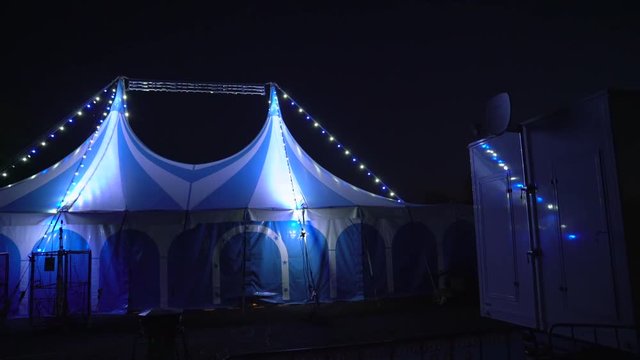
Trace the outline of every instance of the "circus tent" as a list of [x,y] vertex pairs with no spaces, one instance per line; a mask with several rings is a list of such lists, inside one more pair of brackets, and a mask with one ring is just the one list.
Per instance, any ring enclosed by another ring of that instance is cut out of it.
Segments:
[[144,145],[132,131],[127,119],[125,78],[119,78],[110,90],[112,106],[94,133],[72,152],[52,166],[28,178],[0,189],[0,267],[6,275],[4,312],[10,316],[45,316],[57,314],[62,298],[65,313],[113,312],[124,313],[152,307],[209,308],[236,306],[250,296],[276,303],[301,303],[312,301],[362,300],[368,298],[426,294],[438,287],[437,274],[446,271],[452,251],[460,243],[474,244],[470,209],[463,205],[430,205],[408,204],[396,198],[377,195],[345,182],[314,161],[291,135],[281,115],[276,85],[269,85],[269,106],[265,124],[250,144],[236,154],[221,160],[203,164],[186,164],[163,158]]

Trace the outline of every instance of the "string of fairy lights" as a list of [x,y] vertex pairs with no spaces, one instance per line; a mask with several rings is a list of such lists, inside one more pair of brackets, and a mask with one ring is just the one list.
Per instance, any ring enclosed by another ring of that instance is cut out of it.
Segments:
[[[21,150],[17,154],[9,163],[0,169],[0,178],[7,181],[19,167],[31,163],[38,155],[44,151],[73,125],[82,118],[87,117],[87,112],[96,111],[98,106],[104,99],[109,97],[107,93],[117,80],[116,79],[96,93],[75,110],[68,115],[42,135],[37,140]],[[109,100],[109,104],[102,114],[101,123],[107,115],[109,110],[109,106],[113,100]],[[113,94],[116,94],[114,89]]]
[[[84,162],[87,158],[87,155],[93,150],[93,146],[99,134],[102,123],[106,120],[116,95],[116,88],[112,87],[116,81],[114,81],[98,93],[99,95],[94,96],[90,102],[86,102],[80,109],[75,112],[76,117],[82,116],[83,109],[97,108],[97,104],[105,98],[109,99],[106,103],[104,109],[84,151],[80,160],[75,169],[71,180],[65,191],[62,195],[60,201],[56,204],[56,208],[49,211],[58,215],[52,217],[42,237],[37,245],[38,251],[45,251],[44,247],[41,247],[41,243],[49,237],[49,241],[54,236],[52,231],[60,220],[60,214],[75,202],[80,195],[81,191],[75,191],[75,187],[79,185],[77,178],[82,178],[87,170]],[[123,105],[126,110],[126,95],[123,95]],[[66,122],[73,123],[75,118],[71,117]],[[68,196],[75,194],[75,197],[69,201]],[[128,117],[128,111],[124,114]],[[50,244],[53,246],[53,242]]]
[[329,143],[349,161],[355,166],[358,171],[362,173],[372,181],[375,188],[384,196],[403,204],[404,200],[399,196],[377,175],[357,156],[342,142],[338,140],[336,136],[327,130],[318,120],[305,110],[303,106],[293,98],[277,84],[273,84],[281,93],[282,100],[286,102],[305,120],[309,122],[313,128],[318,130],[322,136],[324,136]]
[[[510,168],[506,161],[502,159],[496,150],[492,148],[489,144],[483,142],[480,146],[486,156],[488,156],[490,160],[494,161],[497,165],[499,167],[506,171],[509,179],[513,185],[513,190],[518,189],[522,191],[527,191],[526,185],[516,176],[512,176]],[[544,205],[545,200],[541,195],[535,195],[535,202],[541,204],[541,209],[544,209],[552,211],[558,211],[558,204],[553,202],[548,201]],[[574,232],[567,232],[568,225],[562,224],[559,226],[567,233],[566,238],[569,240],[574,240],[579,238],[578,234]]]
[[[93,151],[93,145],[99,134],[102,123],[104,122],[116,95],[116,89],[115,87],[111,89],[111,95],[102,117],[99,121],[99,123],[93,133],[79,163],[76,168],[70,183],[62,197],[61,201],[57,204],[58,208],[58,211],[66,208],[74,203],[80,195],[83,190],[75,191],[75,187],[79,185],[77,180],[78,178],[82,179],[84,175],[83,171],[87,171],[84,162],[89,152]],[[129,116],[126,103],[127,95],[123,94],[122,98],[123,106],[125,110],[125,116]],[[68,196],[75,194],[75,198],[68,201]],[[85,184],[82,186],[86,186],[86,182]]]
[[[98,134],[100,126],[107,116],[116,92],[114,85],[120,78],[117,78],[98,92],[48,131],[36,141],[25,148],[7,165],[0,169],[0,179],[4,180],[10,178],[15,169],[22,165],[28,164],[34,159],[71,126],[84,117],[91,111],[95,111],[103,100],[109,99],[89,143],[94,141]],[[361,173],[371,181],[374,188],[383,196],[401,203],[405,201],[393,190],[341,141],[324,127],[316,118],[304,109],[301,104],[294,99],[278,85],[274,83],[275,88],[281,93],[282,100],[287,103],[315,129],[326,138],[327,142],[334,148]],[[59,209],[67,205],[67,196],[72,193],[77,183],[76,179],[84,167],[84,161],[80,161],[78,168],[74,173],[74,177],[58,205]],[[122,94],[125,110],[125,116],[129,115],[126,109],[126,94]],[[92,147],[88,145],[86,152],[91,151]],[[85,153],[82,160],[86,159]],[[107,94],[111,88],[111,94]]]

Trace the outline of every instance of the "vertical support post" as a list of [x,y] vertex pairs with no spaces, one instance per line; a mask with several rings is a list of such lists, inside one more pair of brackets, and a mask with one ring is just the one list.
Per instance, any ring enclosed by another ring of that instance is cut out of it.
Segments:
[[63,263],[64,261],[64,255],[63,232],[63,223],[61,219],[59,230],[59,247],[57,255],[57,261],[56,286],[56,290],[55,313],[56,317],[63,316],[64,308],[64,285],[63,272],[65,267]]
[[30,270],[29,293],[29,316],[30,322],[31,322],[33,318],[34,298],[34,288],[35,266],[35,254],[34,256],[33,252],[29,258],[30,266]]
[[63,251],[63,266],[64,274],[63,283],[62,290],[63,288],[62,297],[62,316],[65,317],[68,315],[68,289],[70,269],[70,256]]
[[91,279],[92,273],[91,269],[92,265],[92,254],[91,250],[88,250],[88,257],[87,261],[88,269],[87,286],[86,290],[87,304],[87,319],[88,321],[91,314]]

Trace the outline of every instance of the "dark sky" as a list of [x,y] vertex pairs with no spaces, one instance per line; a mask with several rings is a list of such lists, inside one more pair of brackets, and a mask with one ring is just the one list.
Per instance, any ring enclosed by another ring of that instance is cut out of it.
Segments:
[[[640,12],[631,6],[605,2],[598,6],[582,1],[515,2],[445,1],[399,1],[388,4],[372,5],[323,2],[321,6],[267,2],[194,8],[123,5],[108,3],[32,9],[36,4],[24,3],[21,9],[0,14],[4,84],[0,101],[0,160],[2,168],[101,88],[120,75],[139,79],[247,83],[277,82],[404,199],[411,202],[470,202],[470,181],[467,145],[475,139],[474,124],[483,121],[486,100],[503,90],[511,95],[513,120],[517,122],[546,113],[608,87],[640,88]],[[266,98],[245,96],[142,93],[130,93],[129,105],[132,128],[151,149],[166,157],[185,162],[210,162],[238,151],[256,135],[266,116]],[[284,118],[299,143],[323,166],[364,189],[372,185],[294,112],[285,109]],[[34,159],[25,172],[38,170],[77,145],[90,133],[80,125],[70,130],[42,156]]]

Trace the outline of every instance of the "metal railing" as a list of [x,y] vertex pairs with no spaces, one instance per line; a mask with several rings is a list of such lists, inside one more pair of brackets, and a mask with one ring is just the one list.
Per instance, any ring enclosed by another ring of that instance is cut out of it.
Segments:
[[161,81],[129,79],[127,83],[127,91],[134,91],[157,92],[172,92],[195,93],[225,94],[244,95],[259,95],[264,96],[266,92],[265,88],[265,84],[233,84],[211,83],[187,82]]

